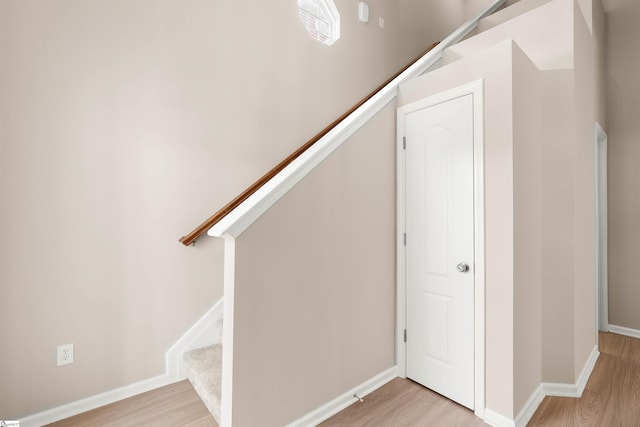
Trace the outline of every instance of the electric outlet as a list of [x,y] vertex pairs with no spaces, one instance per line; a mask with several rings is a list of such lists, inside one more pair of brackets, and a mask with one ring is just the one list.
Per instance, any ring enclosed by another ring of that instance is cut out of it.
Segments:
[[61,366],[65,365],[72,364],[74,360],[74,352],[73,343],[69,344],[61,345],[57,347],[57,366]]

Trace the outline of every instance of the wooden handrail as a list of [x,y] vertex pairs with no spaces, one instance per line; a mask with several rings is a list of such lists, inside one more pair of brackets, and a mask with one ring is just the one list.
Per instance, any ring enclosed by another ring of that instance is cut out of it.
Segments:
[[323,137],[333,129],[341,122],[374,96],[406,70],[419,60],[440,43],[434,43],[431,47],[418,56],[408,64],[369,94],[346,112],[318,133],[307,142],[292,153],[222,208],[189,233],[181,238],[180,242],[187,246],[193,244],[200,237],[221,220],[275,176]]

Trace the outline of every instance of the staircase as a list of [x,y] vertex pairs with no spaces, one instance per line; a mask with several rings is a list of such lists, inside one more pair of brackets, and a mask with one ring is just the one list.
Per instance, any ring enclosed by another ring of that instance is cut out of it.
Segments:
[[187,377],[202,400],[218,424],[220,426],[221,397],[222,357],[222,345],[220,343],[210,346],[193,350],[184,354],[184,360],[187,371]]
[[221,308],[223,300],[221,299],[200,321],[201,325],[191,334],[187,334],[190,342],[184,345],[181,350],[182,354],[182,360],[177,375],[182,378],[186,377],[219,426],[221,425],[222,366],[222,340],[223,336],[222,329],[223,321]]

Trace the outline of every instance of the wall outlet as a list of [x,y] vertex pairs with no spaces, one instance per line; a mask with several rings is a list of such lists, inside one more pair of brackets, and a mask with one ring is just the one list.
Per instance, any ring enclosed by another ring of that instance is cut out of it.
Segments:
[[74,352],[73,343],[69,344],[61,345],[57,347],[57,366],[61,366],[65,365],[72,364],[74,360]]

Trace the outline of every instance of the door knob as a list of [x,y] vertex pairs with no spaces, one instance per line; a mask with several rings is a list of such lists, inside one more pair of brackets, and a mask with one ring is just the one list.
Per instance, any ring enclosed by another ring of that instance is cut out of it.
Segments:
[[461,262],[456,266],[456,270],[459,272],[463,273],[468,271],[469,269],[469,265],[463,262]]

